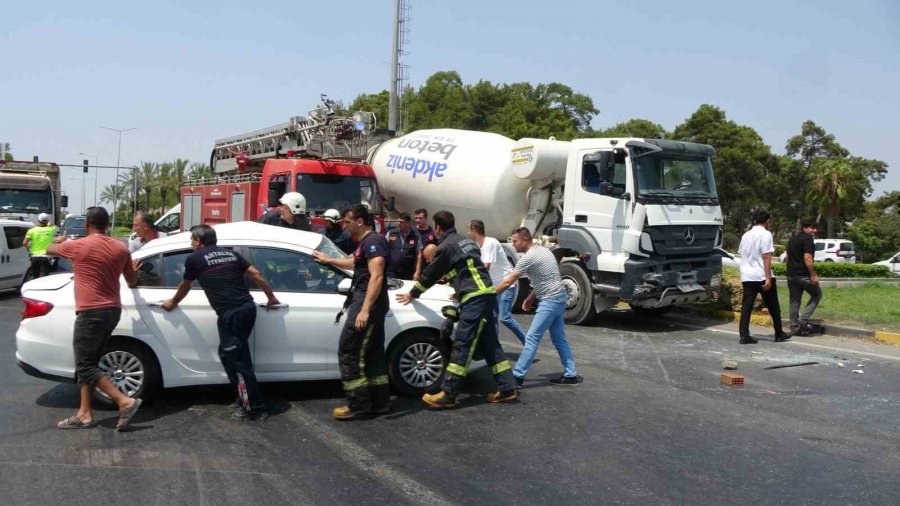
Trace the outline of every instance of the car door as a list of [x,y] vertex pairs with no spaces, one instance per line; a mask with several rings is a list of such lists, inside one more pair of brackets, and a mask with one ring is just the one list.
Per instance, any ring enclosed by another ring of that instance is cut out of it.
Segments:
[[7,249],[7,259],[10,269],[10,276],[13,276],[12,287],[18,287],[31,265],[28,249],[24,247],[24,243],[25,235],[30,227],[30,225],[17,225],[5,226],[4,230]]
[[176,288],[183,278],[184,262],[192,250],[182,250],[144,258],[138,271],[138,286],[134,291],[135,307],[142,320],[158,341],[166,346],[176,361],[191,371],[225,377],[218,355],[219,340],[216,315],[203,291],[196,282],[188,294],[173,311],[167,312],[160,307],[160,302],[173,296]]
[[[344,303],[345,297],[337,293],[337,285],[348,276],[342,271],[318,264],[310,255],[296,251],[269,247],[251,246],[249,252],[251,263],[258,268],[272,288],[276,296],[285,307],[269,310],[259,306],[255,330],[255,369],[261,373],[274,373],[292,371],[312,371],[337,370],[337,343],[342,326],[334,324],[335,316]],[[266,295],[253,284],[251,291],[258,306],[266,303]]]
[[0,249],[0,289],[6,289],[12,287],[16,282],[11,261],[6,259],[10,254],[5,231],[5,227],[0,227]]

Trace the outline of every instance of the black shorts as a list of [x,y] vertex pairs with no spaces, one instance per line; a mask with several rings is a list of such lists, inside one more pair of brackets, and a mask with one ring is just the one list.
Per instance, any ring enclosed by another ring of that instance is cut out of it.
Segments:
[[120,319],[122,310],[118,307],[93,309],[77,312],[73,338],[76,377],[78,384],[96,384],[103,374],[98,365],[102,353],[113,331]]

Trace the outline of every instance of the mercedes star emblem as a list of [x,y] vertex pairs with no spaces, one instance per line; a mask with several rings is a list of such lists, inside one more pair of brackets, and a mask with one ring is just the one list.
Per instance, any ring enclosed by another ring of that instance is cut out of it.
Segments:
[[691,245],[695,240],[695,232],[693,228],[689,226],[684,229],[683,238],[687,245]]

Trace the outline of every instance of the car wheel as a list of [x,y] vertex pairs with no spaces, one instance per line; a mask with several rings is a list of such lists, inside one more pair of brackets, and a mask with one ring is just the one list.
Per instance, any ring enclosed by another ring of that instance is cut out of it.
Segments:
[[589,324],[596,318],[597,312],[594,303],[593,290],[588,273],[576,262],[562,262],[559,266],[563,284],[569,292],[564,317],[566,323],[577,325]]
[[[150,399],[161,385],[161,376],[156,359],[151,350],[144,345],[137,342],[124,339],[112,339],[109,343],[101,356],[98,366],[119,391],[130,397],[135,398],[139,397],[145,400]],[[114,405],[110,397],[95,387],[93,396],[100,404],[110,407]]]
[[834,260],[830,258],[826,258],[824,261],[824,262],[829,263],[833,263],[834,261]]
[[437,332],[419,329],[405,333],[392,343],[388,355],[389,376],[391,384],[399,393],[412,396],[419,396],[425,393],[433,393],[439,390],[450,355],[450,345],[442,342]]

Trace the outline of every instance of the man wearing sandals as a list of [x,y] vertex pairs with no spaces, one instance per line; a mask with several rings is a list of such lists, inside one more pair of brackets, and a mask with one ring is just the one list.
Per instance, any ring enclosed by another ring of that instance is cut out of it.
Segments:
[[119,416],[116,430],[123,431],[140,406],[142,399],[133,399],[120,392],[103,373],[98,366],[101,355],[121,315],[120,284],[119,279],[123,274],[128,285],[133,287],[136,282],[136,276],[127,247],[119,241],[106,235],[109,223],[109,215],[103,207],[92,207],[87,210],[86,220],[87,236],[79,240],[50,244],[47,249],[47,254],[61,256],[72,260],[74,275],[76,315],[73,340],[76,376],[80,389],[80,405],[76,414],[57,423],[59,429],[75,429],[92,428],[95,424],[91,408],[92,391],[96,387],[109,396],[119,409]]

